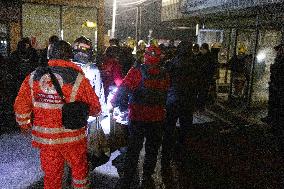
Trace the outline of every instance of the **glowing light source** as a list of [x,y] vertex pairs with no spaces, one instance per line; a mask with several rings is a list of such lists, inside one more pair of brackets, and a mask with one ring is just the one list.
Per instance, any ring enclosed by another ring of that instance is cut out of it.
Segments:
[[110,134],[110,116],[106,117],[105,118],[101,120],[101,125],[103,130],[105,134]]
[[114,38],[115,34],[115,29],[116,19],[116,15],[117,5],[116,0],[113,0],[113,6],[112,21],[111,36],[111,38]]
[[64,38],[64,33],[62,29],[60,32],[61,39],[63,40]]
[[94,22],[90,21],[85,21],[87,22],[84,22],[82,26],[84,27],[93,28],[94,28],[98,25]]
[[92,28],[96,27],[96,23],[95,22],[87,21],[86,22],[86,26]]
[[262,51],[258,53],[256,59],[257,57],[257,61],[260,62],[264,61],[266,58],[266,53],[263,51]]
[[199,32],[199,24],[196,24],[196,36],[198,36]]

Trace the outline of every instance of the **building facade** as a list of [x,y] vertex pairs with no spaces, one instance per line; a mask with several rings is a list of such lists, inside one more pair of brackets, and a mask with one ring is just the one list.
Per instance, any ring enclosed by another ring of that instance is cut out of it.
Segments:
[[22,7],[22,34],[24,37],[28,37],[32,39],[33,46],[38,49],[45,48],[47,44],[48,38],[53,35],[56,35],[69,42],[72,44],[75,39],[83,35],[89,38],[93,41],[97,41],[96,34],[96,27],[87,27],[87,21],[97,23],[97,6],[96,1],[86,0],[77,1],[73,0],[49,0],[45,1],[41,0],[23,0]]
[[[71,43],[80,36],[83,35],[91,39],[95,43],[97,42],[98,2],[101,0],[82,0],[78,1],[74,0],[1,0],[0,3],[1,8],[0,15],[0,52],[2,56],[7,56],[16,49],[18,41],[23,37],[29,37],[31,40],[34,47],[38,49],[45,48],[49,37],[53,35],[56,35]],[[96,23],[91,27],[87,25],[87,21]]]
[[21,29],[20,25],[21,19],[21,5],[20,1],[14,0],[7,1],[5,0],[1,0],[0,3],[1,10],[0,13],[0,54],[3,56],[8,56],[11,50],[17,49],[16,48],[16,44],[19,39],[20,39],[21,35]]
[[238,55],[240,49],[243,49],[249,58],[246,62],[246,69],[249,74],[242,89],[242,93],[241,103],[251,107],[259,107],[267,105],[268,97],[268,90],[270,71],[270,65],[273,63],[276,53],[272,48],[283,41],[284,22],[284,16],[283,12],[284,4],[283,0],[191,0],[163,0],[162,15],[166,15],[162,20],[169,23],[174,23],[180,27],[187,27],[196,32],[196,42],[201,43],[205,42],[211,44],[217,42],[221,43],[222,47],[219,53],[219,77],[218,84],[220,91],[218,92],[230,100],[234,97],[238,86],[234,82],[234,74],[231,74],[231,69],[230,60],[234,55]]

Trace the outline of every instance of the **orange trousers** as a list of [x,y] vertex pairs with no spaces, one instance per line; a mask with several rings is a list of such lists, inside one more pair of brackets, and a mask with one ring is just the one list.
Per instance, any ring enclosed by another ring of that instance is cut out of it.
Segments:
[[87,148],[86,144],[77,144],[72,146],[56,148],[54,147],[41,148],[40,151],[41,167],[44,173],[44,189],[62,189],[62,180],[64,172],[64,166],[65,160],[71,168],[72,174],[72,183],[74,189],[81,188],[79,189],[84,189],[88,188],[89,183],[88,179],[88,173],[87,152]]

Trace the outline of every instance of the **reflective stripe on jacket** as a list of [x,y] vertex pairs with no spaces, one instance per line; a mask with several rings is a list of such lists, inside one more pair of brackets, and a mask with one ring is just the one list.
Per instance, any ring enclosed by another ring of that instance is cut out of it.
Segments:
[[[80,142],[86,142],[86,127],[76,130],[65,129],[62,125],[62,115],[61,111],[63,104],[61,98],[58,94],[53,85],[49,75],[44,68],[38,68],[27,77],[23,83],[15,102],[14,107],[18,124],[22,127],[30,127],[31,118],[33,123],[32,129],[33,141],[33,145],[37,147],[64,145]],[[90,115],[96,115],[101,111],[99,100],[92,88],[88,80],[84,75],[81,69],[71,62],[62,60],[52,60],[48,62],[52,71],[58,80],[64,94],[66,102],[81,101],[87,103],[90,107]]]

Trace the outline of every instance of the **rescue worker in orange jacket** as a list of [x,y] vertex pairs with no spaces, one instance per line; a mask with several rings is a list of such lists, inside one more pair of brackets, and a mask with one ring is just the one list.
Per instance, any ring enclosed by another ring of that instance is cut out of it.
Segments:
[[[145,158],[143,168],[143,173],[142,188],[151,188],[155,185],[152,176],[156,165],[158,150],[160,148],[162,137],[162,128],[164,124],[166,112],[165,109],[167,92],[170,84],[169,77],[165,70],[160,65],[160,57],[161,53],[159,48],[152,45],[145,49],[144,59],[144,63],[140,65],[138,64],[131,68],[120,86],[112,102],[113,106],[122,109],[128,106],[129,112],[129,126],[128,126],[130,135],[128,141],[128,149],[125,156],[124,174],[117,184],[115,188],[124,189],[128,189],[136,172],[140,151],[143,147],[144,137],[146,138],[145,149]],[[129,94],[129,99],[127,102],[127,97]]]
[[[16,119],[22,131],[27,133],[31,128],[32,138],[32,145],[40,149],[41,168],[44,172],[44,189],[62,189],[62,179],[64,172],[64,163],[67,162],[71,168],[72,172],[72,180],[73,188],[88,188],[89,182],[87,178],[88,173],[87,152],[87,144],[86,127],[75,130],[65,129],[62,125],[62,110],[63,102],[52,83],[50,76],[44,67],[39,67],[25,78],[14,104]],[[71,101],[81,101],[87,103],[89,106],[90,115],[96,116],[101,110],[99,100],[87,79],[80,68],[70,61],[72,58],[72,48],[70,44],[64,41],[58,41],[49,49],[50,55],[48,64],[60,84],[67,103]]]

